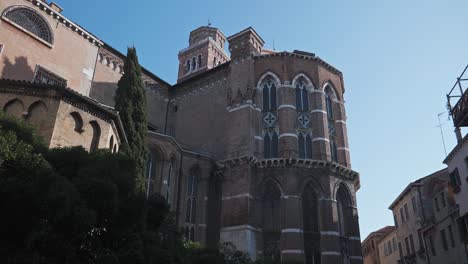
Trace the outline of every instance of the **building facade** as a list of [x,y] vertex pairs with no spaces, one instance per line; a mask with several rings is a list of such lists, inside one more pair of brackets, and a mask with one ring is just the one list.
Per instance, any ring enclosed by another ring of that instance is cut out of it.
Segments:
[[[179,71],[177,84],[171,86],[143,67],[143,76],[146,87],[149,123],[148,140],[150,149],[147,184],[147,193],[157,192],[166,197],[186,238],[211,246],[229,240],[256,259],[260,258],[307,263],[362,263],[356,196],[360,186],[359,174],[351,169],[347,134],[343,76],[341,72],[314,54],[300,51],[279,52],[263,49],[264,42],[252,27],[228,37],[215,27],[200,27],[190,33],[189,46],[179,52]],[[0,100],[4,111],[28,119],[29,102],[40,99],[48,110],[58,115],[39,126],[52,147],[80,145],[96,148],[118,148],[125,136],[120,129],[118,115],[113,110],[115,89],[122,72],[125,56],[62,15],[62,10],[57,4],[34,0],[6,0],[1,2],[0,39],[0,78],[7,79],[0,82]],[[82,130],[92,133],[79,138],[75,134]],[[99,125],[100,134],[94,133],[93,120]],[[38,94],[40,89],[49,91],[49,95]],[[229,56],[226,47],[226,40],[229,45]],[[80,102],[80,107],[70,98]],[[81,123],[88,127],[80,129]]]
[[[393,253],[392,248],[393,250],[392,238],[395,237],[395,226],[387,226],[371,233],[366,237],[362,243],[363,256],[364,260],[364,264],[372,264],[391,263],[387,261],[383,263],[383,258],[388,256],[389,254]],[[387,240],[390,240],[390,248],[387,248]],[[389,236],[390,232],[394,235]]]
[[400,259],[398,247],[398,240],[397,235],[396,228],[393,228],[393,230],[387,233],[378,243],[380,264],[397,264],[399,259]]

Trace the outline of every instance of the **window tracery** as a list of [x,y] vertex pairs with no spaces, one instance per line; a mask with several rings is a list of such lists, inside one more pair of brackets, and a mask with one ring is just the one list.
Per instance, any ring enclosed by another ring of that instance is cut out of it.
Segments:
[[278,121],[277,112],[277,108],[276,85],[274,80],[271,76],[267,76],[262,82],[260,87],[261,87],[263,95],[263,118],[264,138],[263,142],[264,146],[264,158],[274,158],[278,157],[278,147],[279,133],[277,121]]
[[48,23],[44,18],[33,10],[25,7],[17,7],[7,11],[4,15],[4,17],[41,39],[51,44],[52,44],[53,40],[52,33]]
[[335,121],[333,107],[333,102],[332,100],[336,98],[335,94],[330,86],[325,87],[325,95],[326,105],[328,124],[328,135],[330,147],[331,157],[332,161],[337,162],[338,162],[337,149],[337,138],[335,125]]

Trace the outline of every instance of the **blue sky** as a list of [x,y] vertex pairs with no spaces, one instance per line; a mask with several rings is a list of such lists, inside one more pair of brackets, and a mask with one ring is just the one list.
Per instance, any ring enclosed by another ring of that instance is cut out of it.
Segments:
[[[346,90],[345,96],[348,119],[349,139],[353,169],[361,173],[361,188],[358,194],[358,205],[362,240],[371,232],[383,226],[393,224],[392,215],[387,208],[409,182],[443,168],[442,162],[444,155],[440,132],[437,127],[437,114],[446,111],[446,94],[468,62],[468,36],[466,32],[466,13],[468,1],[397,0],[391,1],[360,0],[350,1],[329,0],[325,1],[306,0],[272,1],[250,0],[225,1],[219,0],[182,1],[118,0],[88,0],[74,1],[56,0],[65,9],[64,14],[122,52],[131,44],[137,47],[141,64],[170,83],[174,83],[177,75],[177,52],[187,46],[189,31],[207,23],[208,18],[228,36],[252,25],[267,43],[266,47],[271,48],[274,39],[277,51],[298,49],[313,52],[343,72]],[[455,139],[451,122],[445,113],[442,120],[448,152],[455,145]]]

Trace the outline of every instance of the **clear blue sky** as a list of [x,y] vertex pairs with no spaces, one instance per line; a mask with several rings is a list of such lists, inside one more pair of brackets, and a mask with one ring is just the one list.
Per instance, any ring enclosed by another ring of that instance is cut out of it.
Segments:
[[[387,208],[409,182],[443,168],[442,162],[444,155],[440,132],[437,128],[437,114],[445,111],[445,96],[468,61],[468,35],[466,31],[466,12],[468,8],[468,1],[396,0],[392,1],[358,0],[353,1],[283,0],[262,1],[258,0],[215,1],[211,0],[189,1],[113,0],[85,0],[75,1],[55,0],[65,9],[64,14],[122,52],[131,44],[137,47],[141,64],[170,83],[174,83],[177,75],[177,52],[187,46],[189,31],[206,24],[209,19],[228,36],[252,25],[267,43],[266,47],[271,49],[274,38],[277,51],[298,49],[313,52],[342,71],[344,75],[346,90],[345,96],[348,119],[349,138],[353,168],[361,174],[361,188],[358,194],[358,204],[362,240],[371,232],[383,226],[393,224],[392,215]],[[452,126],[445,113],[443,125],[448,151],[454,146],[455,142]]]

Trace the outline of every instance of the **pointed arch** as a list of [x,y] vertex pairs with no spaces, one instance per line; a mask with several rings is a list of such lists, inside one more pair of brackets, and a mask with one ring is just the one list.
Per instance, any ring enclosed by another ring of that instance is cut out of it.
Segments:
[[98,150],[99,146],[99,143],[101,135],[101,130],[100,126],[97,121],[93,120],[94,121],[90,121],[89,123],[92,129],[92,138],[90,148],[90,152],[92,152]]
[[304,73],[299,73],[293,78],[292,82],[292,86],[295,87],[299,81],[303,80],[306,85],[307,90],[311,91],[316,89],[316,87],[310,78]]
[[344,183],[340,183],[337,190],[336,195],[337,206],[338,220],[338,229],[340,236],[345,237],[349,236],[351,229],[351,225],[353,214],[353,202],[352,197],[347,187]]
[[20,5],[8,7],[3,13],[2,16],[15,25],[23,30],[28,32],[46,42],[52,45],[54,41],[54,37],[52,29],[46,19],[39,13],[35,10],[29,7]]
[[324,82],[322,86],[322,90],[325,94],[326,95],[333,95],[330,97],[334,100],[339,101],[341,100],[340,97],[337,92],[336,87],[333,83],[332,81],[328,80]]
[[24,110],[24,105],[22,101],[20,99],[16,98],[7,102],[4,107],[3,110],[6,114],[12,115],[18,118],[20,118],[23,116]]
[[44,123],[46,119],[48,110],[47,106],[44,102],[39,100],[33,103],[29,106],[26,120],[30,123],[37,127],[40,131],[42,131]]
[[262,90],[263,88],[262,84],[268,77],[271,78],[276,86],[277,87],[281,85],[281,81],[277,74],[271,71],[266,71],[266,72],[262,74],[258,80],[257,85],[257,89]]
[[70,115],[74,121],[74,131],[80,133],[84,132],[83,126],[84,126],[83,120],[81,116],[78,112],[71,112]]

